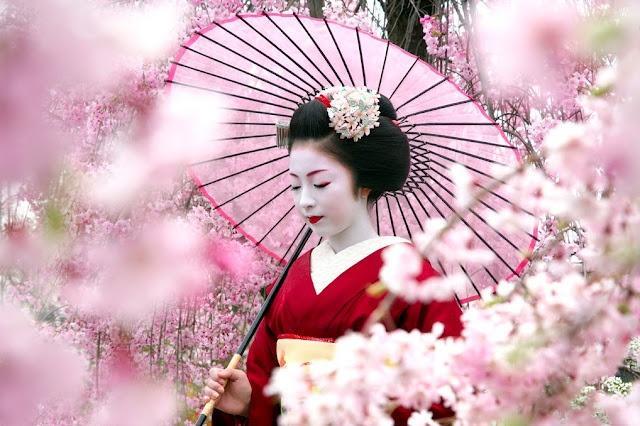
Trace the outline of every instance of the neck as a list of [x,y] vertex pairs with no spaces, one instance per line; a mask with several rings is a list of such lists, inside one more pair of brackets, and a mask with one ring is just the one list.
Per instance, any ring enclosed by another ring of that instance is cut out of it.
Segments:
[[353,224],[341,232],[328,238],[328,243],[335,253],[345,249],[355,244],[365,240],[377,237],[378,235],[371,222],[367,211],[365,207],[360,215],[354,220]]

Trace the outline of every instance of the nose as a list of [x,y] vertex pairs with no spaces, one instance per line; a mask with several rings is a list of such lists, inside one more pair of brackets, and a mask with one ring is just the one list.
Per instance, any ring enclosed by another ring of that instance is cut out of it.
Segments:
[[305,210],[309,209],[315,206],[316,202],[315,199],[311,193],[310,189],[303,185],[301,188],[300,195],[299,204],[302,209]]

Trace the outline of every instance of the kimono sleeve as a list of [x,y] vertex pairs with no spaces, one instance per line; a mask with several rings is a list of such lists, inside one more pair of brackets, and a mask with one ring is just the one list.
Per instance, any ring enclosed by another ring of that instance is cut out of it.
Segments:
[[[280,411],[279,405],[270,398],[264,395],[264,388],[268,383],[272,372],[278,365],[276,350],[276,338],[269,326],[268,318],[264,318],[258,328],[253,342],[250,347],[247,359],[247,374],[252,390],[249,412],[248,423],[251,426],[273,425],[277,424],[277,418]],[[272,286],[268,286],[267,293],[271,290]]]
[[[434,324],[438,322],[444,325],[444,329],[442,337],[457,337],[461,335],[463,327],[461,319],[462,313],[461,309],[454,298],[448,301],[435,301],[425,304],[419,302],[411,304],[405,303],[399,316],[396,322],[397,326],[408,331],[414,329],[418,329],[423,332],[430,332]],[[449,419],[455,415],[453,411],[440,403],[431,405],[431,409],[435,419]],[[412,411],[404,407],[398,407],[392,414],[395,425],[406,425]],[[434,269],[428,261],[424,261],[422,273],[418,277],[420,281],[439,275]]]

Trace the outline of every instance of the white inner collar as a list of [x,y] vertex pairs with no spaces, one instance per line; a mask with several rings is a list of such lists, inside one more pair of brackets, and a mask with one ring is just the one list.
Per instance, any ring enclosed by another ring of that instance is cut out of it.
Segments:
[[400,237],[392,236],[382,236],[365,240],[348,247],[337,253],[336,254],[326,240],[312,250],[311,255],[311,269],[310,273],[316,295],[320,294],[323,290],[341,274],[354,265],[381,248],[397,243],[409,243],[410,241]]

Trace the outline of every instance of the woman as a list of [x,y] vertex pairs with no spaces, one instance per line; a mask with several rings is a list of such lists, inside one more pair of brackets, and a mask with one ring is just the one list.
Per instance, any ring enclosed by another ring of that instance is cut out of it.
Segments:
[[[324,239],[320,245],[300,256],[292,266],[285,282],[258,330],[247,357],[247,371],[212,368],[205,392],[211,398],[221,397],[216,407],[223,412],[247,418],[250,425],[275,425],[280,408],[262,392],[274,368],[291,363],[303,363],[331,357],[333,341],[350,330],[360,331],[380,301],[365,290],[377,280],[382,263],[381,252],[390,245],[410,243],[402,238],[378,236],[369,216],[369,210],[384,192],[402,189],[409,173],[410,157],[407,137],[395,122],[397,115],[390,101],[385,97],[360,88],[336,87],[322,91],[315,99],[300,106],[291,117],[288,138],[290,180],[296,208],[314,232]],[[460,310],[455,301],[410,304],[397,299],[390,309],[391,327],[429,331],[436,321],[445,325],[444,336],[459,336],[461,331]],[[400,408],[392,412],[397,424],[405,423],[410,411]],[[452,415],[444,406],[433,406],[435,418]],[[437,274],[426,260],[420,280]]]

